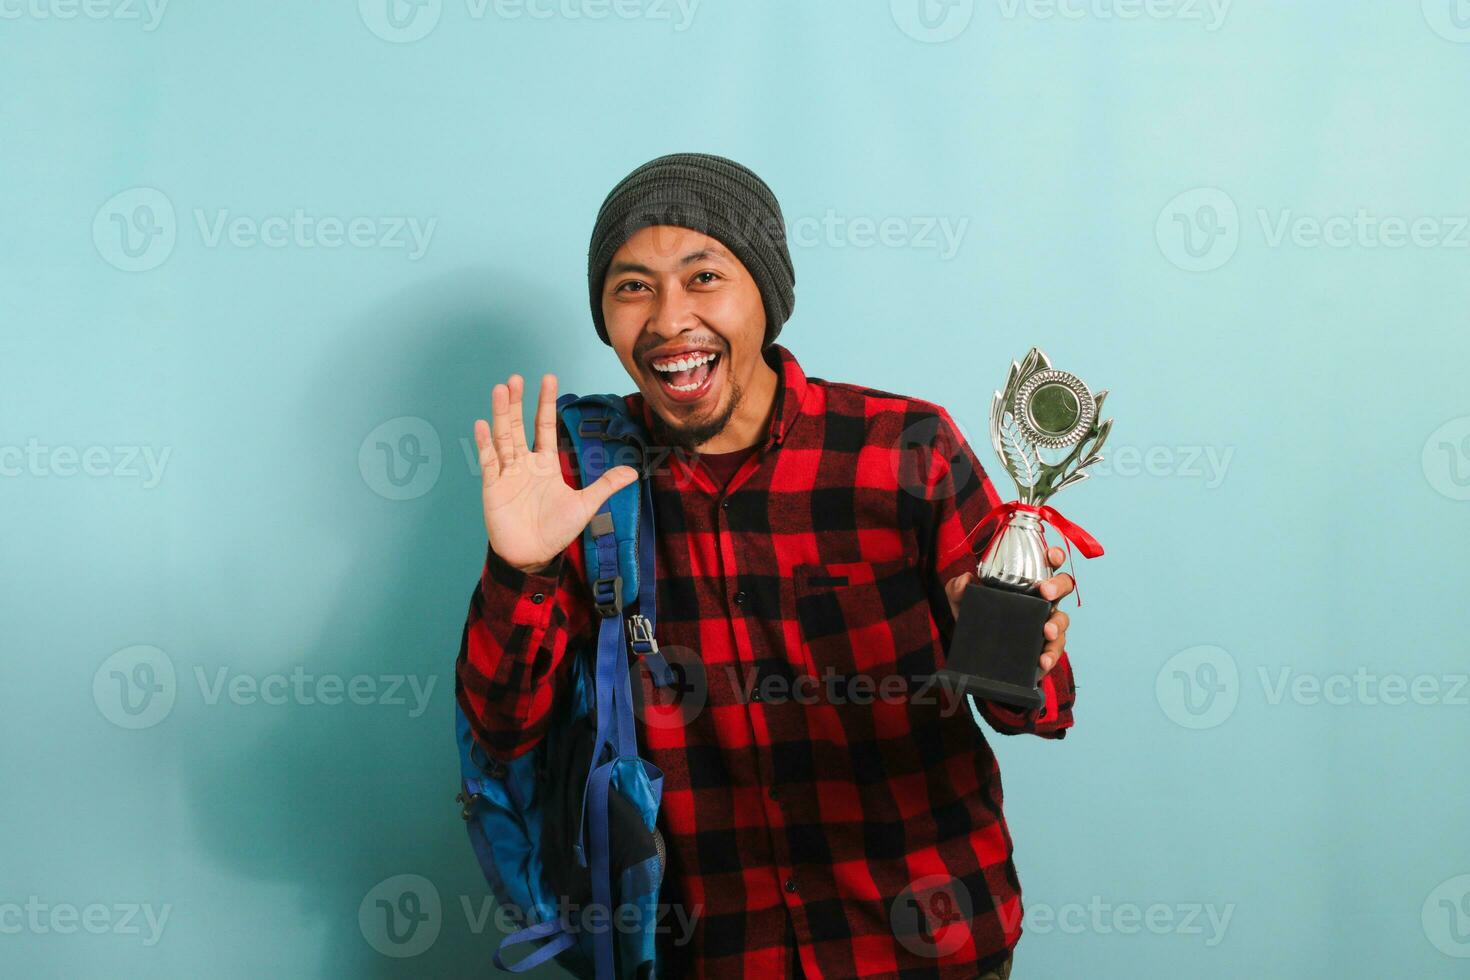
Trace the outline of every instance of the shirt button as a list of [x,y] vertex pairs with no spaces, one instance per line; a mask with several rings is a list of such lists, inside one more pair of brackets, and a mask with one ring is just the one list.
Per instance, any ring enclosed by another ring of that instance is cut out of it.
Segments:
[[728,498],[721,500],[721,505],[722,509],[728,509],[730,506],[730,500]]
[[735,593],[733,600],[737,605],[744,605],[748,595],[742,590]]
[[751,692],[751,702],[761,702],[763,699],[758,687]]
[[791,878],[787,878],[784,884],[785,891],[789,893],[795,893],[797,890],[797,883]]
[[780,798],[780,794],[777,788],[772,787],[769,791],[769,798],[773,801],[778,801]]
[[530,598],[534,604],[540,604],[544,602],[545,594],[537,592]]

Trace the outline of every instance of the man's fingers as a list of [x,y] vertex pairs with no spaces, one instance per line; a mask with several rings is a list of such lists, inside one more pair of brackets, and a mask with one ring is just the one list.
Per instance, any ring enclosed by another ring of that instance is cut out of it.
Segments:
[[1057,639],[1065,632],[1069,625],[1069,616],[1064,612],[1057,611],[1051,615],[1044,627],[1044,635],[1049,640]]
[[482,473],[482,485],[488,487],[499,474],[499,464],[491,440],[489,423],[482,419],[476,419],[474,426],[474,437],[478,451],[478,458]]
[[1066,561],[1066,555],[1062,548],[1055,546],[1051,546],[1048,551],[1048,562],[1053,569],[1058,568]]
[[537,408],[534,450],[539,453],[549,451],[555,452],[557,447],[556,432],[556,412],[557,380],[554,374],[548,374],[542,376]]
[[525,426],[523,416],[524,380],[519,374],[512,374],[508,380],[509,420],[509,429],[514,449],[518,458],[528,451],[525,435]]
[[1062,573],[1045,580],[1040,587],[1040,591],[1043,598],[1052,601],[1063,597],[1071,593],[1076,585],[1070,574]]
[[964,587],[974,578],[973,573],[965,572],[949,581],[946,586],[947,593],[952,600],[956,599],[962,594]]
[[500,471],[503,471],[514,463],[515,459],[514,445],[510,431],[509,408],[511,402],[508,386],[504,384],[496,384],[492,390],[492,420],[491,424],[493,445],[498,458]]

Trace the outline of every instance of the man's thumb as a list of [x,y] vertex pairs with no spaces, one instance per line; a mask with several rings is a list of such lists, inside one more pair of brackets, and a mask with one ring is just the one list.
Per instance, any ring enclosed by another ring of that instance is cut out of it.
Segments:
[[619,465],[608,470],[597,480],[581,492],[594,509],[598,508],[617,491],[635,482],[638,477],[638,471],[631,466]]

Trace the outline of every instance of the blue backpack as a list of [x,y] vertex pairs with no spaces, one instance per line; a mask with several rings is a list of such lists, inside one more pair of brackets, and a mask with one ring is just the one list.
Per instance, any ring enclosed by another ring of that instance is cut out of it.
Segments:
[[[553,958],[577,977],[592,980],[659,977],[655,944],[660,888],[666,865],[665,845],[655,824],[661,797],[663,773],[638,754],[625,634],[660,688],[675,680],[654,639],[656,586],[651,486],[642,476],[648,436],[627,413],[622,397],[610,395],[579,397],[567,393],[556,402],[576,450],[583,486],[591,485],[613,463],[633,464],[642,478],[617,492],[600,508],[583,535],[593,596],[600,621],[595,649],[571,649],[571,683],[559,698],[546,737],[532,750],[506,763],[492,758],[474,741],[464,712],[456,707],[462,789],[458,798],[474,852],[496,898],[521,927],[503,939],[493,958],[497,967],[514,972],[527,971]],[[536,943],[531,952],[510,966],[503,959],[509,947]],[[637,603],[637,613],[625,614],[625,607]]]

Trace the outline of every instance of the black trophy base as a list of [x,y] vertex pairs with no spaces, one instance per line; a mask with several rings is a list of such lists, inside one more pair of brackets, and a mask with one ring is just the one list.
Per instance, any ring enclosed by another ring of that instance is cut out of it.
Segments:
[[1052,603],[1038,596],[973,582],[965,586],[945,666],[938,674],[938,680],[950,690],[1000,702],[1026,711],[1034,710],[1045,705],[1045,697],[1038,684],[1041,672],[1039,661],[1045,642],[1043,629],[1052,612]]

